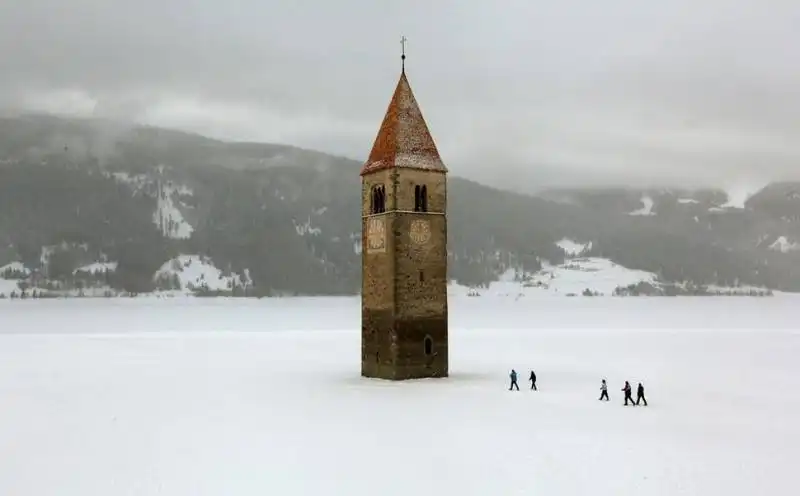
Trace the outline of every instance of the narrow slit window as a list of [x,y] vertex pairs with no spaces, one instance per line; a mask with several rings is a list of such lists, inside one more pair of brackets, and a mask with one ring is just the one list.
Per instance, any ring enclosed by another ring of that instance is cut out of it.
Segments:
[[420,282],[424,282],[424,273],[421,269],[419,272],[419,280]]
[[433,342],[431,337],[430,336],[426,336],[424,340],[424,352],[426,356],[428,356],[432,355],[433,351]]
[[426,185],[415,185],[415,203],[414,212],[427,212],[427,189]]

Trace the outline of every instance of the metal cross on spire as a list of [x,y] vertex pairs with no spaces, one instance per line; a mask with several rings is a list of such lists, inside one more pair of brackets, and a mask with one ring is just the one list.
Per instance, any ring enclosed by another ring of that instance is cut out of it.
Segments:
[[405,44],[407,40],[406,36],[402,36],[400,41],[401,43],[402,53],[401,57],[402,65],[402,72],[404,72],[404,64],[406,56],[405,53]]

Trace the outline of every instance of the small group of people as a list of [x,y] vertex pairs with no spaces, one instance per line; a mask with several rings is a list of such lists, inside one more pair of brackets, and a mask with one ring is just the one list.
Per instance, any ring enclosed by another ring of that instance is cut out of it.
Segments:
[[[516,388],[516,390],[519,390],[519,387],[517,383],[517,375],[516,370],[512,369],[510,374],[511,384],[509,390]],[[536,377],[535,373],[532,369],[528,380],[531,382],[531,390],[538,391],[536,384]]]
[[[634,401],[632,397],[632,387],[626,379],[624,386],[621,390],[624,394],[624,406],[628,406],[629,402],[633,406],[639,406],[641,401],[647,407],[647,401],[644,394],[644,388],[641,382],[638,383],[636,400]],[[517,379],[517,373],[513,368],[509,374],[510,380],[510,385],[509,390],[519,390]],[[602,378],[601,385],[601,394],[599,400],[609,401],[608,389],[606,380]],[[537,378],[535,373],[532,369],[528,380],[531,382],[531,390],[538,391],[536,383]]]
[[[633,406],[638,406],[642,401],[645,407],[647,405],[647,401],[644,395],[644,388],[641,382],[638,383],[637,392],[637,398],[634,403],[632,396],[632,389],[630,383],[626,379],[624,386],[621,390],[624,394],[624,406],[628,406],[629,402]],[[609,397],[607,391],[606,379],[603,379],[601,385],[601,395],[599,399],[608,401]]]

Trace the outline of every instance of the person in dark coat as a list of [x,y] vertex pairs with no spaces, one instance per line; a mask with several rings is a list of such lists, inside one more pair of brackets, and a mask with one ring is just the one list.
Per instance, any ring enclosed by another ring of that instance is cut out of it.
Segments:
[[513,368],[509,376],[511,382],[509,390],[511,390],[515,387],[519,391],[519,387],[517,383],[517,374],[516,372]]
[[536,375],[534,371],[532,369],[531,371],[529,381],[531,381],[532,384],[531,387],[532,390],[538,391],[536,384]]
[[639,406],[640,400],[644,402],[644,406],[647,406],[647,401],[644,395],[644,388],[641,382],[638,383],[637,392],[637,398],[635,404]]
[[599,400],[603,400],[604,399],[609,402],[609,398],[607,390],[607,384],[605,379],[603,379],[601,383],[601,394]]
[[628,401],[630,401],[631,405],[635,405],[635,403],[631,395],[632,395],[632,389],[628,381],[625,381],[625,384],[621,391],[625,392],[624,393],[624,402],[625,400],[624,406],[628,406]]

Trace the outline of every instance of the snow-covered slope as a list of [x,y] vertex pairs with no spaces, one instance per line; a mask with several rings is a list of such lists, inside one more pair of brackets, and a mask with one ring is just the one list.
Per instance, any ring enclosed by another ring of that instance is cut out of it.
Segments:
[[19,281],[17,280],[6,279],[0,278],[0,297],[9,297],[13,293],[18,293],[20,290],[19,285]]
[[317,236],[321,234],[321,229],[315,226],[310,215],[305,221],[301,222],[294,222],[295,230],[299,236],[307,236],[305,235]]
[[[164,237],[175,239],[189,239],[194,231],[193,227],[186,219],[182,210],[191,208],[181,201],[181,196],[193,196],[193,190],[186,185],[174,183],[170,180],[165,180],[162,176],[152,177],[141,174],[134,175],[123,172],[115,172],[106,174],[120,184],[124,184],[130,188],[135,195],[150,186],[157,188],[157,205],[152,217],[154,224],[159,227]],[[161,165],[158,169],[159,174],[163,175],[165,167]]]
[[13,273],[22,275],[26,275],[30,274],[30,270],[21,262],[15,261],[2,266],[0,266],[0,276],[9,273]]
[[197,290],[220,291],[230,291],[236,286],[240,287],[252,284],[247,269],[243,275],[234,273],[226,274],[214,265],[210,258],[199,255],[181,255],[165,263],[154,275],[155,280],[164,282],[173,281],[178,283],[173,289],[189,293]]
[[649,272],[629,269],[604,258],[581,256],[592,248],[593,242],[580,242],[567,238],[563,238],[555,244],[566,253],[565,263],[555,265],[544,261],[541,270],[535,273],[525,273],[517,269],[510,268],[496,281],[491,283],[488,287],[472,288],[453,283],[449,287],[449,295],[510,296],[519,297],[524,296],[553,295],[570,296],[582,294],[587,291],[595,295],[612,295],[617,288],[623,288],[641,283],[658,284],[656,275]]
[[650,196],[642,196],[641,201],[643,205],[641,208],[634,211],[629,212],[629,216],[651,216],[655,215],[655,211],[653,213],[654,201]]
[[78,268],[74,270],[74,274],[81,272],[93,275],[101,274],[107,271],[112,272],[116,271],[118,263],[116,262],[95,262]]
[[153,215],[153,221],[161,230],[162,234],[166,237],[174,239],[187,239],[191,237],[194,229],[191,225],[185,218],[181,210],[177,205],[180,204],[179,195],[186,195],[191,196],[192,191],[184,186],[176,186],[168,182],[165,184],[160,184],[161,190],[158,197],[157,208]]
[[[565,238],[555,243],[568,255],[562,264],[553,264],[543,261],[541,270],[534,273],[527,273],[519,269],[510,268],[500,276],[498,280],[482,287],[468,287],[452,281],[448,288],[448,293],[452,296],[495,296],[519,298],[529,296],[576,296],[580,295],[603,296],[638,294],[701,294],[766,296],[772,294],[768,289],[743,285],[736,287],[708,286],[701,289],[687,282],[664,283],[652,272],[630,269],[605,258],[581,256],[592,248],[592,242],[581,243]],[[670,291],[664,291],[668,286]]]
[[770,244],[769,248],[773,250],[782,252],[783,253],[787,253],[800,250],[800,243],[792,242],[785,236],[780,236],[777,240]]
[[510,268],[499,280],[490,284],[488,288],[472,288],[453,283],[448,290],[450,295],[510,296],[515,297],[556,295],[565,296],[580,295],[587,290],[596,295],[611,296],[616,289],[643,282],[656,284],[657,279],[655,274],[647,272],[628,269],[603,258],[588,257],[571,259],[562,264],[556,265],[545,264],[541,270],[533,274],[524,274]]
[[149,184],[151,183],[151,179],[147,175],[141,174],[130,174],[126,172],[112,172],[105,175],[112,178],[119,183],[127,186],[135,193],[139,192]]
[[10,295],[20,293],[20,283],[31,274],[31,271],[21,262],[16,261],[0,266],[0,298],[6,298],[12,296]]
[[745,182],[730,185],[724,189],[728,200],[724,204],[720,206],[721,208],[738,209],[745,209],[747,201],[755,194],[764,188],[768,183],[760,181],[754,181],[749,183]]
[[564,238],[555,244],[564,251],[568,257],[575,257],[581,255],[592,248],[592,242],[584,243],[580,243],[570,239]]

